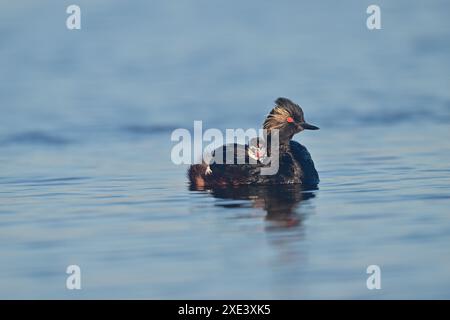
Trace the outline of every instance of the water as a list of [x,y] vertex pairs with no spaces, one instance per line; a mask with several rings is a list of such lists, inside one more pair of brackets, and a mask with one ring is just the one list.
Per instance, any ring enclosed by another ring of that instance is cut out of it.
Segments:
[[[195,1],[190,3],[95,1],[78,0],[82,13],[82,31],[69,31],[65,28],[66,4],[55,1],[25,1],[1,3],[0,20],[0,298],[277,298],[298,299],[323,298],[450,298],[450,146],[448,142],[450,117],[450,36],[447,1],[377,1],[382,9],[382,31],[368,31],[365,25],[367,1],[348,1],[338,6],[332,1],[285,1],[280,3]],[[277,97],[286,95],[303,106],[307,120],[322,128],[295,136],[310,150],[322,180],[318,190],[301,190],[297,187],[244,189],[215,192],[189,190],[185,176],[186,166],[176,166],[170,161],[171,131],[179,127],[191,129],[195,120],[204,120],[204,128],[258,128]],[[67,265],[78,264],[82,271],[82,291],[66,290]],[[373,264],[381,266],[382,290],[366,289],[366,267]]]

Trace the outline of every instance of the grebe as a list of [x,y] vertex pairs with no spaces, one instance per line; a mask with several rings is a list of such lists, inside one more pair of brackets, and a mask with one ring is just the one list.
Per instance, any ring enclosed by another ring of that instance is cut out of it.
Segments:
[[[316,186],[319,182],[319,177],[310,154],[306,148],[298,142],[291,140],[294,135],[306,129],[311,130],[318,130],[319,128],[306,122],[301,107],[286,98],[278,98],[275,102],[275,106],[264,121],[263,128],[267,130],[267,141],[258,138],[252,139],[247,145],[233,144],[224,146],[215,150],[212,154],[214,156],[221,153],[224,161],[220,163],[215,162],[211,164],[205,161],[201,164],[191,165],[188,171],[188,177],[191,185],[199,187],[208,187],[234,185],[265,185],[288,184],[301,184],[305,186]],[[266,165],[264,160],[270,155],[271,133],[274,129],[278,129],[279,139],[279,164],[278,173],[271,175],[261,175],[261,168]],[[234,159],[233,163],[229,163],[228,159]]]

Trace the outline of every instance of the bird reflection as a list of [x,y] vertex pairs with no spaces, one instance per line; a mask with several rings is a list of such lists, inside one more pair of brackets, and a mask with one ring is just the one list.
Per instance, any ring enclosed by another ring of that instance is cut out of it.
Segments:
[[[287,228],[301,225],[302,215],[297,209],[300,203],[307,200],[315,197],[314,191],[318,188],[306,188],[299,185],[278,185],[274,186],[243,186],[231,187],[199,188],[192,185],[189,190],[204,191],[219,199],[244,200],[249,200],[252,207],[263,209],[266,213],[265,220],[270,222],[270,226],[276,228],[283,227]],[[217,203],[216,205],[225,208],[247,207],[249,205],[237,202],[235,205]]]

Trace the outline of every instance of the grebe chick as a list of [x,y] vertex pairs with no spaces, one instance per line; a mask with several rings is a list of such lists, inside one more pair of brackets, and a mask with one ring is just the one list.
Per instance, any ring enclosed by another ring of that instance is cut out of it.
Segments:
[[[208,154],[204,161],[207,166],[205,171],[205,175],[209,175],[213,172],[210,166],[214,163],[219,164],[252,164],[262,163],[266,158],[266,147],[264,142],[261,138],[257,137],[250,140],[248,144],[249,145],[229,144],[221,147]],[[216,161],[221,159],[221,161]],[[232,161],[229,159],[233,159]]]

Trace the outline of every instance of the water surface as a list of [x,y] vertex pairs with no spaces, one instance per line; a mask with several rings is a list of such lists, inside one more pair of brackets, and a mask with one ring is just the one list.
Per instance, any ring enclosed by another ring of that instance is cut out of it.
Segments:
[[[82,31],[68,31],[65,27],[65,5],[57,1],[26,1],[2,3],[0,13],[0,293],[1,298],[275,298],[300,299],[323,298],[389,299],[408,298],[450,298],[450,146],[449,142],[450,106],[450,33],[447,1],[377,1],[382,9],[382,31],[368,31],[365,25],[367,1],[345,1],[338,7],[334,1],[284,1],[275,3],[195,1],[191,3],[93,1],[77,1],[82,9]],[[322,128],[318,131],[302,133],[295,138],[309,148],[322,180],[317,190],[302,190],[298,187],[252,188],[195,191],[190,189],[185,176],[186,166],[175,166],[170,159],[172,130],[179,127],[192,129],[194,120],[202,120],[205,128],[258,128],[278,96],[287,96],[303,106],[307,120]],[[67,291],[65,268],[72,263],[82,267],[82,291]],[[368,290],[366,268],[374,263],[382,269],[382,290]]]

